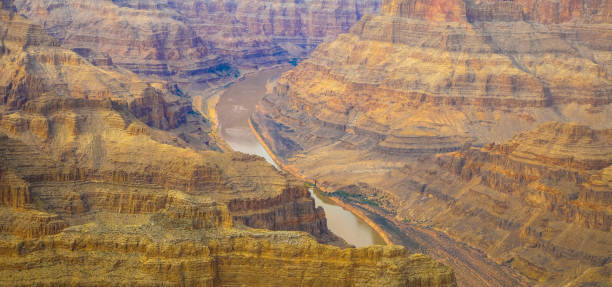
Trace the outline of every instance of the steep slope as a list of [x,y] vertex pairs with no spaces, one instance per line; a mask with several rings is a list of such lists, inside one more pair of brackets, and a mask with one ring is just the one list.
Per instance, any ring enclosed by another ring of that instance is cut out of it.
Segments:
[[[15,15],[11,16],[5,10],[6,20],[3,24],[3,71],[1,87],[3,92],[0,125],[7,136],[18,141],[9,141],[8,146],[27,144],[49,156],[47,166],[42,170],[32,169],[29,156],[9,152],[3,166],[11,173],[17,172],[33,180],[26,180],[29,184],[43,183],[50,179],[57,180],[111,181],[129,185],[150,184],[160,187],[190,191],[194,193],[207,193],[230,206],[237,220],[254,227],[277,229],[291,229],[308,231],[322,239],[335,237],[328,233],[322,210],[315,210],[313,201],[302,184],[276,172],[261,159],[241,154],[222,154],[205,150],[217,148],[207,135],[211,128],[192,110],[188,100],[153,87],[130,72],[113,66],[102,69],[92,65],[74,52],[62,48],[38,27]],[[163,87],[163,83],[154,84]]]
[[[510,266],[543,285],[557,286],[583,276],[604,284],[612,237],[609,229],[610,203],[606,198],[610,188],[603,179],[610,161],[608,132],[589,129],[611,129],[612,117],[612,8],[607,1],[434,1],[400,0],[385,2],[381,15],[366,16],[335,41],[323,44],[306,60],[282,76],[261,103],[252,121],[271,150],[282,160],[288,170],[312,179],[346,201],[385,218],[400,231],[395,241],[420,245],[455,268],[460,283],[499,286],[507,285],[506,276],[476,279],[480,266],[467,261],[458,249],[439,255],[433,242],[445,234],[483,251],[498,264]],[[542,161],[546,168],[525,167],[503,159],[487,173],[504,174],[470,178],[469,171],[454,171],[462,176],[454,176],[438,154],[458,151],[462,154],[493,142],[503,142],[522,132],[531,131],[518,141],[532,138],[522,154],[530,160]],[[540,192],[537,197],[521,192],[525,185]],[[575,122],[580,126],[561,124],[539,126],[548,121]],[[592,175],[593,181],[581,196],[580,191]],[[443,233],[430,238],[430,226]],[[552,233],[543,244],[540,232]],[[571,172],[560,168],[569,160]],[[580,236],[562,237],[575,232]],[[546,241],[560,235],[554,243]]]
[[[243,175],[233,180],[216,178],[201,171],[198,184],[210,187],[204,191],[193,191],[190,180],[171,178],[172,173],[145,172],[154,169],[162,171],[159,164],[144,168],[144,177],[134,173],[122,174],[127,168],[117,163],[113,174],[107,178],[100,172],[90,175],[78,169],[69,169],[41,154],[36,147],[2,134],[0,141],[2,162],[7,164],[2,171],[1,241],[0,285],[79,284],[191,285],[220,286],[255,283],[301,285],[317,284],[376,285],[455,286],[452,271],[423,255],[409,253],[401,247],[383,246],[359,249],[346,249],[320,244],[307,234],[298,232],[273,232],[232,226],[237,216],[216,198],[227,196],[218,190],[223,182],[233,182],[252,177]],[[134,137],[145,146],[133,146],[132,138],[120,143],[121,148],[151,149],[150,141],[143,135]],[[203,154],[207,160],[222,163],[218,157],[236,158],[225,154]],[[166,152],[152,151],[169,157],[181,154],[171,148]],[[250,196],[248,189],[238,189],[233,195]],[[254,162],[263,165],[263,161],[258,159]],[[112,127],[108,132],[117,133]],[[163,186],[158,180],[166,180]]]
[[400,172],[413,174],[408,178],[388,184],[388,188],[397,189],[398,185],[403,185],[406,192],[398,193],[403,203],[397,209],[397,217],[407,221],[424,221],[435,225],[457,239],[479,247],[498,262],[508,262],[514,268],[530,278],[556,285],[573,280],[574,276],[604,267],[608,270],[590,280],[602,285],[609,283],[609,263],[612,252],[612,203],[610,199],[612,184],[609,173],[612,166],[612,129],[594,130],[587,127],[573,124],[547,123],[532,131],[520,134],[504,144],[489,144],[482,148],[466,147],[460,151],[439,156],[437,160],[438,168],[431,166],[421,169],[414,165],[407,165]]
[[186,77],[192,77],[201,82],[216,80],[220,77],[234,76],[239,69],[286,62],[293,57],[303,56],[323,40],[344,32],[365,13],[377,11],[381,2],[375,0],[327,1],[236,1],[232,0],[216,1],[205,0],[189,1],[110,1],[104,0],[64,1],[16,0],[16,5],[20,13],[42,26],[61,42],[64,47],[92,50],[109,55],[116,64],[142,74],[175,77],[177,81]]
[[[374,17],[365,17],[347,34],[341,35],[338,40],[323,45],[298,67],[284,75],[264,104],[267,113],[283,122],[304,121],[297,135],[287,135],[298,147],[276,146],[278,153],[288,156],[299,152],[299,145],[308,140],[317,144],[304,145],[304,150],[316,145],[328,145],[344,137],[349,141],[365,141],[368,147],[400,153],[420,150],[443,151],[457,149],[466,141],[480,144],[507,139],[517,132],[535,127],[539,123],[552,120],[583,122],[595,126],[606,125],[599,119],[608,115],[612,92],[610,74],[612,54],[612,31],[608,23],[588,23],[590,17],[572,19],[571,22],[545,25],[537,22],[511,21],[505,18],[506,6],[493,5],[473,22],[469,22],[466,13],[481,6],[466,7],[464,1],[449,1],[440,6],[453,10],[439,12],[433,4],[421,5],[430,10],[413,12],[416,16],[404,11],[400,1],[387,3],[384,14]],[[609,7],[594,7],[590,10],[609,14]],[[330,131],[317,133],[318,128]],[[318,139],[308,139],[309,133]],[[408,1],[406,5],[422,2]]]
[[[315,285],[456,286],[452,270],[420,254],[411,254],[399,246],[382,246],[358,249],[346,249],[318,243],[311,235],[320,241],[331,242],[337,240],[327,229],[323,212],[315,206],[303,184],[277,171],[261,158],[237,153],[218,153],[214,142],[205,142],[210,127],[191,111],[188,101],[167,91],[165,82],[148,83],[130,72],[109,63],[104,68],[95,66],[74,52],[63,48],[40,28],[17,14],[6,0],[0,5],[0,69],[4,72],[0,77],[0,245],[0,286],[76,285],[174,285],[233,286],[246,284]],[[269,231],[250,227],[308,231]]]
[[179,200],[160,211],[152,214],[132,214],[128,216],[112,212],[98,212],[95,222],[71,227],[60,233],[33,239],[25,239],[3,234],[0,248],[3,259],[0,263],[0,285],[14,286],[63,285],[109,285],[124,284],[140,286],[223,286],[250,285],[335,286],[339,284],[345,286],[456,286],[451,271],[423,255],[409,253],[401,247],[380,246],[357,249],[344,249],[320,244],[302,233],[290,232],[273,232],[232,228],[228,212],[221,206],[209,205],[202,201],[196,201],[197,209],[190,208],[191,201],[187,199],[187,205]]
[[[110,179],[99,178],[64,168],[24,142],[2,135],[0,143],[3,166],[0,247],[2,258],[0,262],[1,286],[52,284],[73,284],[186,285],[223,286],[259,283],[299,285],[321,284],[386,285],[422,284],[418,286],[454,286],[452,271],[422,255],[409,253],[400,247],[383,246],[360,249],[342,249],[318,243],[305,233],[295,232],[276,232],[248,229],[241,226],[233,227],[233,212],[215,199],[216,191],[196,192],[188,188],[189,180],[177,180],[174,184],[184,185],[175,188],[147,182],[133,175],[113,174]],[[164,179],[162,174],[148,173],[147,177]],[[44,174],[56,170],[65,174],[50,175]],[[220,183],[204,182],[200,183],[214,186]],[[131,146],[129,139],[121,146]],[[118,166],[115,171],[125,170]],[[174,150],[168,156],[176,155]]]
[[182,4],[181,12],[185,14],[190,24],[199,35],[211,42],[217,52],[223,55],[227,55],[241,66],[250,66],[259,65],[295,57],[303,57],[323,41],[332,39],[339,34],[347,31],[362,15],[377,12],[381,4],[380,0],[319,1],[315,0],[299,1],[239,1],[228,0],[224,1],[187,1]]

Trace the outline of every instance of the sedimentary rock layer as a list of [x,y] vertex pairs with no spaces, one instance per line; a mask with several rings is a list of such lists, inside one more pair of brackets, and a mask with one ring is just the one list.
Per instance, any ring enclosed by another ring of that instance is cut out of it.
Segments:
[[[527,277],[552,286],[569,282],[585,274],[605,274],[610,252],[610,203],[607,197],[610,187],[603,178],[608,173],[612,103],[612,21],[610,4],[605,1],[434,1],[400,0],[385,2],[381,14],[364,17],[337,40],[320,45],[308,59],[280,77],[253,117],[254,124],[272,151],[291,169],[317,181],[346,200],[386,216],[398,225],[413,224],[436,227],[458,240],[484,251],[499,264],[510,265]],[[443,160],[450,151],[464,155],[450,164]],[[555,233],[544,242],[533,239],[547,232]],[[495,147],[511,154],[490,153],[487,149]],[[495,279],[484,282],[470,283],[497,286]],[[460,282],[471,275],[457,273]],[[593,276],[592,280],[602,283],[602,277]],[[558,123],[539,126],[552,120]],[[569,233],[581,234],[570,239]]]
[[[259,158],[240,154],[221,154],[199,150],[216,148],[206,133],[211,130],[192,109],[187,100],[144,82],[132,73],[113,66],[102,69],[92,65],[74,52],[62,48],[36,26],[16,15],[7,15],[9,21],[4,23],[4,45],[2,85],[3,112],[0,123],[3,133],[2,202],[9,206],[21,207],[31,202],[32,187],[66,181],[101,182],[129,186],[142,184],[159,188],[183,190],[194,194],[201,193],[212,194],[236,212],[236,219],[248,225],[261,228],[302,230],[312,232],[314,236],[329,237],[322,211],[317,211],[305,187],[285,176],[279,174]],[[35,157],[43,166],[32,165],[29,160]],[[84,191],[77,200],[89,202]],[[115,208],[131,210],[138,207],[122,206]],[[69,207],[57,207],[63,211]],[[46,196],[42,190],[39,195]]]
[[[347,245],[328,231],[322,209],[317,210],[304,185],[287,175],[279,172],[259,157],[236,153],[220,153],[208,136],[211,129],[202,117],[192,111],[188,101],[163,81],[150,83],[109,61],[98,67],[86,59],[88,52],[66,50],[40,28],[17,14],[7,1],[2,1],[0,12],[0,104],[0,286],[81,285],[188,286],[284,285],[369,286],[456,286],[452,270],[421,254],[412,254],[400,246],[380,246],[360,249],[336,247],[319,243],[326,242]],[[271,231],[259,228],[296,231]]]
[[[252,285],[333,286],[370,286],[374,285],[397,286],[455,286],[452,271],[421,254],[409,254],[404,248],[380,246],[357,249],[344,249],[320,244],[302,233],[244,230],[232,228],[227,210],[199,202],[200,209],[211,214],[192,217],[177,217],[166,211],[149,215],[129,216],[113,213],[99,213],[96,222],[75,226],[59,234],[32,239],[24,239],[3,235],[0,248],[3,259],[0,263],[0,285],[36,286],[41,284],[60,285],[68,284],[101,285],[125,284],[143,286],[179,285],[218,286]],[[201,228],[193,225],[198,221],[210,222],[221,221],[221,225]]]
[[86,52],[92,51],[101,55],[108,55],[113,62],[140,74],[157,75],[176,78],[193,77],[199,81],[210,81],[221,77],[234,76],[237,68],[250,67],[285,62],[293,57],[302,57],[319,43],[346,31],[364,14],[377,11],[381,1],[373,0],[330,1],[236,1],[232,0],[216,1],[108,1],[104,0],[82,1],[15,1],[19,12],[42,26],[64,46]]
[[[519,131],[535,127],[539,123],[552,120],[575,121],[602,127],[606,124],[598,119],[609,114],[612,93],[610,76],[612,41],[612,30],[607,23],[592,23],[577,16],[571,23],[545,24],[534,22],[499,20],[468,22],[465,15],[466,7],[462,1],[450,1],[447,7],[454,3],[458,6],[447,21],[438,21],[438,11],[428,5],[432,11],[413,12],[421,16],[412,17],[391,1],[387,6],[387,14],[399,9],[397,13],[364,18],[352,28],[351,33],[341,35],[338,40],[323,45],[298,67],[283,76],[263,105],[270,117],[278,118],[277,122],[304,123],[298,132],[305,135],[286,135],[286,145],[298,146],[310,135],[313,142],[329,144],[344,138],[350,140],[369,139],[367,148],[375,147],[387,152],[444,151],[456,149],[466,142],[482,144],[490,141],[507,139]],[[285,153],[293,148],[278,146],[278,152]],[[598,13],[605,13],[605,6]],[[313,128],[323,130],[318,133]]]

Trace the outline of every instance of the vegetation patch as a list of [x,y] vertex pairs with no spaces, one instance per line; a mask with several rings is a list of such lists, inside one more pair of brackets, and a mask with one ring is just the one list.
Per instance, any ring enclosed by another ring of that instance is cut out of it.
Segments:
[[350,193],[345,191],[341,189],[340,189],[330,194],[333,196],[335,196],[343,199],[352,200],[360,203],[378,207],[379,203],[366,197],[365,195],[356,193]]

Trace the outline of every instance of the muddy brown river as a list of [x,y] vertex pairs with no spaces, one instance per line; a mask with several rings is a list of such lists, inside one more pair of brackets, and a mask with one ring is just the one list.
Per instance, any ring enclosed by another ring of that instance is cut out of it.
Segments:
[[[248,121],[257,104],[266,93],[266,84],[276,79],[282,72],[286,71],[288,67],[279,68],[260,71],[249,75],[242,80],[232,85],[223,92],[216,107],[220,133],[223,138],[234,150],[263,157],[274,166],[278,167],[250,129]],[[382,237],[364,221],[349,211],[343,208],[324,196],[310,190],[317,206],[321,206],[325,211],[329,229],[349,243],[359,247],[374,245],[384,245],[385,243]]]

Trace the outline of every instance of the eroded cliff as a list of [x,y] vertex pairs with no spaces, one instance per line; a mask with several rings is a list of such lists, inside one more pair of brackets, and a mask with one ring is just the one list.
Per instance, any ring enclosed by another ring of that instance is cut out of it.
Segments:
[[102,65],[91,64],[98,54],[66,49],[38,26],[18,15],[10,1],[1,1],[0,14],[0,141],[0,286],[29,286],[52,285],[231,286],[247,284],[353,286],[358,285],[413,286],[456,286],[452,270],[422,254],[413,254],[399,246],[380,246],[358,249],[334,247],[320,242],[346,245],[327,229],[324,212],[316,207],[304,185],[288,175],[279,172],[259,157],[230,152],[220,153],[216,144],[209,136],[210,125],[191,109],[190,101],[165,81],[150,82],[108,60]]
[[[524,283],[556,286],[577,279],[606,284],[610,249],[610,202],[605,198],[611,189],[604,180],[610,158],[609,154],[612,102],[612,42],[611,7],[607,1],[435,1],[402,0],[385,2],[380,15],[364,17],[337,40],[320,45],[310,57],[282,76],[261,103],[252,121],[270,148],[284,163],[287,169],[315,180],[323,187],[346,201],[385,218],[400,230],[396,242],[419,232],[406,242],[418,243],[455,268],[460,283],[494,286],[519,285],[510,271],[478,279],[481,266],[511,266],[533,281]],[[437,254],[433,242],[446,235],[485,252],[495,263],[465,258],[461,245],[445,254]],[[524,131],[523,136],[495,148],[505,150],[519,144],[511,158],[475,151],[507,140]],[[450,164],[443,160],[450,151],[467,156]],[[554,232],[543,243],[541,232]],[[468,170],[463,164],[473,158]],[[560,123],[539,126],[552,120]],[[525,188],[539,191],[522,192]],[[524,164],[534,160],[534,166]]]
[[[311,231],[313,235],[328,236],[325,221],[322,211],[316,211],[312,200],[303,185],[277,172],[258,157],[235,153],[222,154],[208,150],[218,149],[208,135],[210,128],[203,118],[191,110],[189,101],[164,89],[157,89],[129,72],[113,66],[102,69],[91,64],[75,53],[58,46],[56,42],[36,26],[16,15],[5,15],[3,44],[4,86],[1,126],[5,136],[6,159],[3,166],[10,174],[18,173],[17,178],[26,177],[25,186],[53,181],[66,181],[103,182],[126,185],[149,185],[159,188],[184,190],[193,193],[214,194],[218,201],[226,203],[236,213],[236,219],[254,227]],[[4,201],[13,206],[25,200],[17,200],[15,186],[8,183]],[[30,160],[32,156],[45,163],[42,167],[31,166]],[[88,202],[84,191],[77,200]],[[137,207],[123,206],[118,209],[132,209]],[[11,182],[14,176],[7,175],[6,180]],[[81,206],[78,202],[64,204]],[[164,87],[164,82],[152,84]]]
[[90,51],[109,56],[114,63],[143,75],[155,75],[174,78],[178,82],[187,77],[203,83],[237,75],[238,70],[288,61],[294,57],[303,57],[322,41],[347,31],[363,14],[378,11],[381,2],[376,0],[333,1],[199,1],[80,1],[25,1],[17,0],[16,4],[18,11],[47,30],[66,47],[86,52]]

